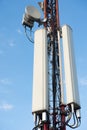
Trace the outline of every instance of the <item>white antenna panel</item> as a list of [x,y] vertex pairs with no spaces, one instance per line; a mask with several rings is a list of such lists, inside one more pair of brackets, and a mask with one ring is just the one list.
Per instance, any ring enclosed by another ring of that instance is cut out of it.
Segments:
[[40,29],[36,31],[35,34],[34,52],[34,63],[33,78],[33,94],[32,109],[32,113],[43,111],[47,111],[48,109],[48,61],[47,46],[47,34],[45,29]]
[[62,32],[63,44],[64,62],[65,76],[66,88],[66,92],[67,104],[69,104],[73,103],[75,107],[75,109],[79,109],[80,107],[80,102],[79,98],[78,85],[77,77],[76,68],[74,54],[73,41],[72,34],[72,30],[70,26],[66,25],[65,24],[62,28]]

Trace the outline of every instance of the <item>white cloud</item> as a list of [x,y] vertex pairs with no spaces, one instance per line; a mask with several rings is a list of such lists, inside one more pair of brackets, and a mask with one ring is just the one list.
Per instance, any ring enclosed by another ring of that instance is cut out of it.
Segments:
[[10,41],[9,44],[10,47],[14,47],[15,45],[14,41]]
[[8,110],[12,110],[14,108],[13,105],[6,103],[2,103],[4,104],[0,105],[0,110],[6,110],[4,111]]
[[85,77],[79,80],[79,84],[83,86],[87,86],[87,77]]
[[19,29],[17,29],[17,32],[20,34],[22,34],[22,31]]
[[4,85],[10,85],[11,83],[12,82],[8,79],[7,78],[3,79],[0,79],[0,83]]

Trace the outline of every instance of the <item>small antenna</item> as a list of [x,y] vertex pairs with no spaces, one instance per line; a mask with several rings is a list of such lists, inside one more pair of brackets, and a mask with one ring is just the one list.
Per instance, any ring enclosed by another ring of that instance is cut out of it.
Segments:
[[30,28],[32,28],[34,26],[34,22],[39,22],[40,20],[41,15],[37,8],[36,8],[33,6],[27,6],[25,9],[25,14],[23,16],[22,24],[29,27]]

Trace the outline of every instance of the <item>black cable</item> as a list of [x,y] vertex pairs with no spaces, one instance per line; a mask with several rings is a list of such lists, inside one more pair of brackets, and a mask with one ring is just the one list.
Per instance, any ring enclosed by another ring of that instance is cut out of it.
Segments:
[[37,128],[42,126],[44,123],[45,122],[41,122],[41,123],[34,127],[32,130],[37,130]]
[[[27,38],[30,42],[34,43],[34,41],[32,41],[32,40],[28,35],[26,30],[27,30],[25,25],[25,33]],[[31,33],[31,30],[30,31]]]

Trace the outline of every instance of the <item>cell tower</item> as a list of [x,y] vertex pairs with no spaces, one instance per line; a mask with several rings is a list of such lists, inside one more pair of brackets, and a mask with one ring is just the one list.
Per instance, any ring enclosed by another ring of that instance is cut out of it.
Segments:
[[[62,26],[63,27],[60,26],[59,17],[59,13],[58,0],[44,0],[44,2],[40,2],[38,3],[42,10],[44,14],[44,18],[42,20],[41,17],[40,12],[33,6],[27,6],[25,9],[25,15],[24,13],[22,24],[24,25],[25,29],[26,35],[31,42],[33,42],[30,35],[27,35],[26,27],[30,28],[30,32],[31,32],[35,22],[42,26],[37,30],[35,31],[34,36],[34,60],[33,81],[33,92],[32,109],[32,113],[34,117],[34,121],[35,125],[33,129],[34,130],[66,130],[66,126],[68,126],[71,128],[77,128],[80,124],[81,120],[80,111],[80,105],[78,87],[75,62],[73,45],[72,30],[70,26],[66,25]],[[65,93],[64,87],[66,87],[66,91]],[[65,97],[67,101],[65,102]],[[65,86],[64,83],[64,79],[65,81]],[[62,52],[62,48],[63,50],[63,54]]]

